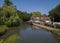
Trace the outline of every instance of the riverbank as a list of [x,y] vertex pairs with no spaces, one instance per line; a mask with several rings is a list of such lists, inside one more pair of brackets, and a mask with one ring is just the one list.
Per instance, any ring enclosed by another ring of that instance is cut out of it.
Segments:
[[[13,28],[9,29],[8,29],[4,35],[0,36],[0,43],[10,42],[14,42],[12,41],[16,40],[17,34],[14,34],[19,30],[16,28],[11,29]],[[13,36],[13,40],[12,38]]]
[[44,29],[54,33],[60,36],[60,29],[58,29],[46,26],[34,23],[32,24],[34,25]]

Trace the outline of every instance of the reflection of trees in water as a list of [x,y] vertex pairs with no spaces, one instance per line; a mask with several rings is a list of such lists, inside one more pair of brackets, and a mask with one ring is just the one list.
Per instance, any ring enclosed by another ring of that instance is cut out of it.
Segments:
[[[54,38],[60,43],[60,36],[55,34],[51,32]],[[41,28],[36,26],[32,26],[33,31],[34,30],[39,29],[40,31]],[[45,30],[48,32],[50,31]],[[43,30],[44,30],[44,29],[43,28]]]
[[32,28],[35,29],[39,29],[41,28],[33,25]]
[[[33,25],[32,26],[32,30],[38,30],[36,29],[43,30],[45,30],[37,26]],[[45,31],[47,31],[46,29]]]
[[24,23],[20,26],[20,30],[21,29],[25,30],[29,28],[27,27],[30,27],[30,25],[26,23]]
[[53,34],[53,35],[58,42],[60,43],[60,36],[59,35]]

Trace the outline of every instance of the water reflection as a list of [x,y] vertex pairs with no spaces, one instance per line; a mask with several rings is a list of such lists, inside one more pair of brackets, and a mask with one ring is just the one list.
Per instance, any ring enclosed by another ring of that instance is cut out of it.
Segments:
[[30,25],[26,23],[27,24],[23,23],[20,27],[20,30],[26,30]]
[[60,43],[60,36],[59,35],[53,34],[53,35],[58,42]]
[[[49,32],[49,34],[52,34],[54,38],[56,39],[58,43],[60,43],[60,36],[50,32],[48,30],[47,32]],[[33,29],[39,29],[40,30],[40,27],[37,27],[37,26],[32,26],[33,27]],[[46,31],[46,30],[45,30]]]
[[[51,32],[41,29],[39,27],[27,25],[26,24],[24,25],[23,26],[21,29],[19,35],[20,33],[20,39],[18,43],[59,43],[56,39]],[[24,27],[25,25],[27,27]]]

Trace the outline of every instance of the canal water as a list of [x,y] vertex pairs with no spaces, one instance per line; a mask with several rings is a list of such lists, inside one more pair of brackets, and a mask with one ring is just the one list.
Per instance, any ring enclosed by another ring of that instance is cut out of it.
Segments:
[[[12,30],[13,31],[8,32],[8,34],[7,34],[8,38],[7,36],[3,41],[3,43],[60,43],[60,36],[57,35],[43,29],[36,26],[31,25],[27,24],[23,24],[23,25],[19,27],[15,27],[11,28]],[[8,35],[9,34],[11,33],[9,32],[13,33],[11,35]]]
[[22,26],[21,25],[19,32],[19,40],[18,38],[17,43],[60,43],[60,36],[58,36],[50,32],[40,28],[35,26],[31,26],[31,25],[26,24]]

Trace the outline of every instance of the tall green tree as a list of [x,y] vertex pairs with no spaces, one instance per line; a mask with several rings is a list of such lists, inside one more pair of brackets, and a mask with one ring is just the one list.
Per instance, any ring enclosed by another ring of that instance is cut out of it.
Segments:
[[60,22],[60,4],[58,5],[53,9],[50,11],[49,12],[49,16],[55,19],[53,20],[56,22]]
[[4,25],[11,26],[16,26],[20,25],[21,21],[22,21],[19,17],[18,13],[17,12],[17,8],[10,3],[13,3],[9,0],[5,0],[4,3],[4,4],[0,9],[0,25]]
[[13,3],[9,0],[4,0],[4,4],[8,6],[13,5]]

